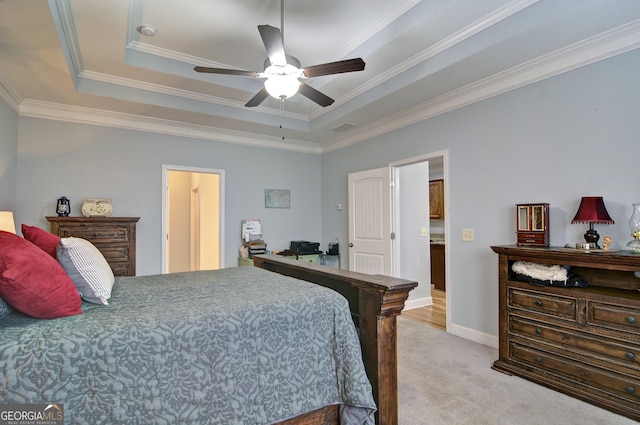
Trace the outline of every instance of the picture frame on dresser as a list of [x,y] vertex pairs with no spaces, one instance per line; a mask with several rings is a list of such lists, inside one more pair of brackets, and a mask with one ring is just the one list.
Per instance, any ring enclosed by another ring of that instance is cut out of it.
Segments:
[[46,216],[51,225],[51,232],[61,237],[76,237],[88,240],[102,253],[112,270],[115,276],[136,276],[136,227],[139,217],[72,217]]

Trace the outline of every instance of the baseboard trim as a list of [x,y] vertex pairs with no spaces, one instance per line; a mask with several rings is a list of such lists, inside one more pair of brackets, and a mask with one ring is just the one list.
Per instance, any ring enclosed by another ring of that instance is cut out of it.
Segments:
[[498,337],[493,335],[488,334],[469,328],[454,324],[450,324],[450,333],[456,336],[484,345],[497,349],[498,349]]
[[408,300],[405,302],[405,306],[403,310],[409,310],[422,307],[429,306],[433,305],[433,298],[431,297],[425,297],[413,300]]

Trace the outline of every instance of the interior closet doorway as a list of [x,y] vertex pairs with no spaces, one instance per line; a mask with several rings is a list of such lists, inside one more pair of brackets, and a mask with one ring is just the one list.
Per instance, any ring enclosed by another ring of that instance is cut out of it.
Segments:
[[163,273],[203,270],[214,270],[224,267],[223,213],[224,209],[224,170],[163,165]]

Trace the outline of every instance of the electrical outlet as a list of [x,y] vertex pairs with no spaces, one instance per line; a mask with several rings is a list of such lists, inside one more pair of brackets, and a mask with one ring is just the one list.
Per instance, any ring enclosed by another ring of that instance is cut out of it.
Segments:
[[427,237],[427,228],[425,227],[421,227],[420,230],[420,237]]
[[463,241],[467,241],[469,242],[474,241],[474,230],[472,229],[462,229],[462,239]]

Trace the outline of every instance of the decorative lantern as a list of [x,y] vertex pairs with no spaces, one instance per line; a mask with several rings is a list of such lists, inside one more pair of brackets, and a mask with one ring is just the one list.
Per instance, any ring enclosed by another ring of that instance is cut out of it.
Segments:
[[64,217],[69,216],[70,210],[70,203],[69,199],[64,196],[63,196],[57,200],[57,203],[56,212],[60,217]]

